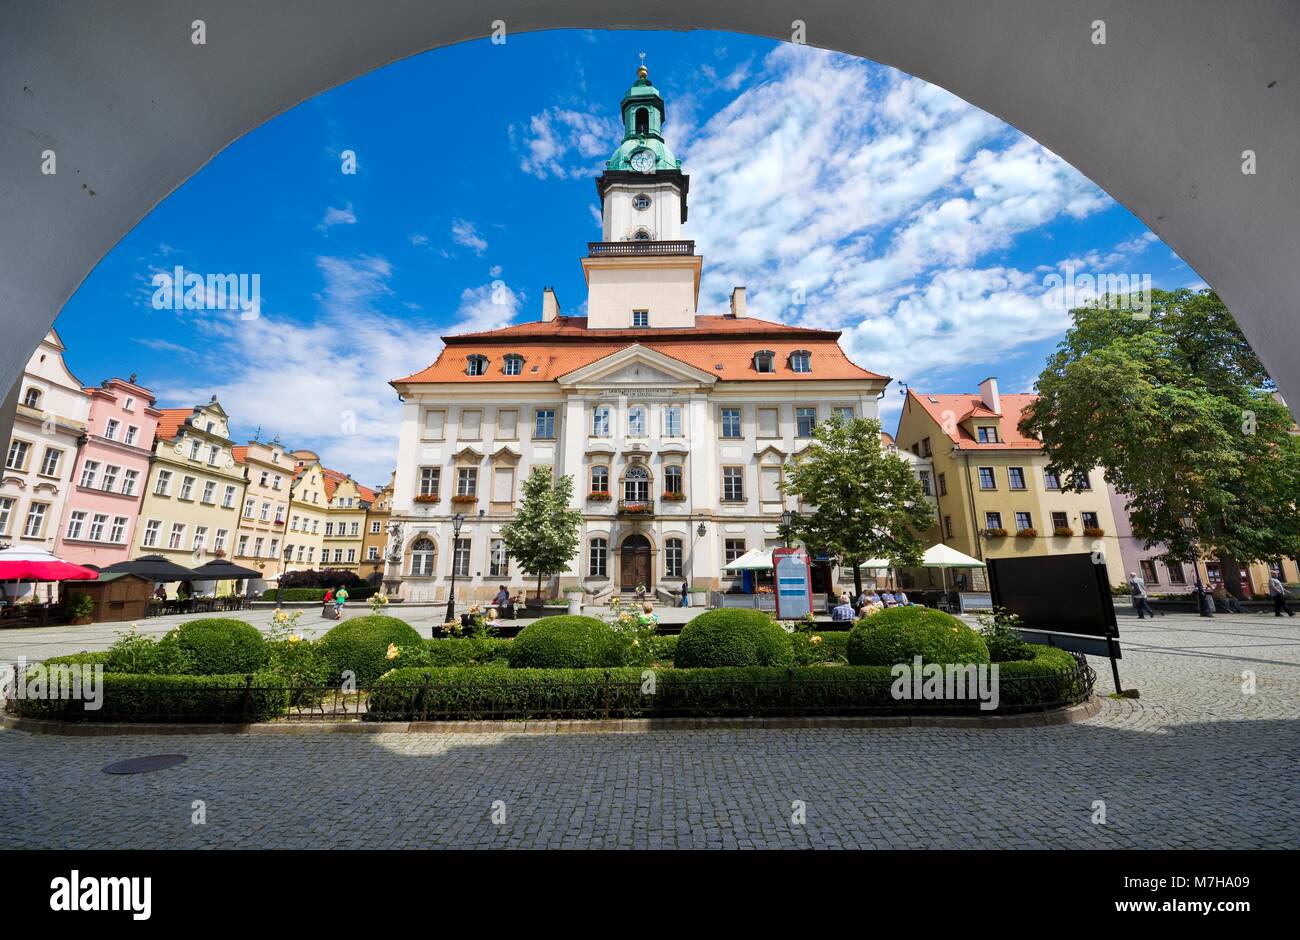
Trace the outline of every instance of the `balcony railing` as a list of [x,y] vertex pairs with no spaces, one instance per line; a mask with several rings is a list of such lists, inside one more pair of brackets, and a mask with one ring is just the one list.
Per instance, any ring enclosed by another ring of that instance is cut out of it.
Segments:
[[653,256],[676,255],[690,256],[694,254],[694,240],[663,241],[641,240],[629,240],[613,242],[588,242],[589,256],[593,257],[608,256]]
[[639,500],[620,499],[618,505],[618,513],[622,515],[653,515],[655,510],[655,504],[653,500],[649,499]]

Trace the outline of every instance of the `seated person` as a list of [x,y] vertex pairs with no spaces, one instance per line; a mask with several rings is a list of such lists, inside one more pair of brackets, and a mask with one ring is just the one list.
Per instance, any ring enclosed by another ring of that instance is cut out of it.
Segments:
[[894,593],[895,600],[898,606],[913,606],[913,604],[904,592],[900,590]]
[[881,605],[882,601],[880,596],[874,589],[868,593],[866,597],[866,604]]
[[660,620],[654,610],[654,605],[647,601],[642,605],[642,612],[638,617],[638,625],[643,626],[657,626]]
[[1221,611],[1235,613],[1245,613],[1245,611],[1236,597],[1231,594],[1220,584],[1213,590],[1213,595]]
[[831,619],[835,622],[848,622],[855,619],[855,612],[853,607],[849,603],[847,597],[843,597],[837,605],[831,610]]
[[880,595],[881,603],[887,608],[897,606],[897,602],[894,596],[891,592],[886,591]]

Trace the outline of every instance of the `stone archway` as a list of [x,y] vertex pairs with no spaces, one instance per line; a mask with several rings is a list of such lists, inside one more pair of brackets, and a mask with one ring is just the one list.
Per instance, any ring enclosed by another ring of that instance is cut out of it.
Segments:
[[648,593],[653,590],[653,579],[652,548],[650,540],[643,533],[635,532],[625,537],[620,546],[619,559],[619,582],[620,590],[627,592],[635,591],[638,586],[644,586]]
[[[223,5],[200,13],[166,0],[134,0],[127,15],[113,3],[11,5],[0,39],[0,217],[28,222],[0,227],[0,389],[10,390],[0,427],[11,423],[22,366],[68,298],[99,259],[150,210],[233,140],[311,96],[398,59],[457,42],[551,28],[717,29],[798,41],[883,62],[944,88],[1021,130],[1076,167],[1144,221],[1223,297],[1294,410],[1300,414],[1300,339],[1295,324],[1294,246],[1300,242],[1300,194],[1295,163],[1300,152],[1300,16],[1291,0],[1188,4],[1183,0],[1096,0],[1083,10],[1075,0],[907,0],[808,0],[795,10],[776,0],[663,0],[618,8],[593,0],[541,5],[534,0],[497,0],[490,12],[472,0],[362,5],[349,0],[283,0],[274,4]],[[203,17],[204,43],[195,43],[196,17]],[[48,174],[47,150],[57,155],[57,174]],[[1258,171],[1242,172],[1247,152]]]

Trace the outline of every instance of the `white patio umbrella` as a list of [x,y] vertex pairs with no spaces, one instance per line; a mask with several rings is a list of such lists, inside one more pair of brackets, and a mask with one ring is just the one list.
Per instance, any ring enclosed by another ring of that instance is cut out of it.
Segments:
[[942,543],[938,543],[925,551],[922,558],[921,567],[941,568],[943,575],[943,589],[946,596],[946,571],[950,568],[982,568],[986,567],[985,563],[979,560],[954,549]]
[[881,558],[873,558],[862,563],[857,567],[860,569],[865,569],[874,571],[885,570],[887,574],[887,578],[892,588],[894,586],[893,571],[893,564],[890,560]]
[[754,549],[748,551],[732,562],[724,566],[725,571],[772,570],[772,549]]

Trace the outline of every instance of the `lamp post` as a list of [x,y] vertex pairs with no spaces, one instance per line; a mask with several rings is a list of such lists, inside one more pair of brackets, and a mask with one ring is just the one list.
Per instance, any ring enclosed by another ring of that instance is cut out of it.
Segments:
[[1207,602],[1198,562],[1199,556],[1199,544],[1195,534],[1196,530],[1195,521],[1191,515],[1180,517],[1180,524],[1187,537],[1192,550],[1192,561],[1197,597],[1198,614],[1207,618],[1213,616],[1213,602]]
[[790,532],[790,528],[794,518],[794,514],[791,510],[787,509],[782,514],[782,536],[785,547],[790,547],[790,541],[789,536]]
[[456,561],[456,546],[464,521],[464,515],[457,512],[453,517],[453,539],[451,547],[452,573],[450,590],[446,613],[445,622],[451,622],[454,618],[455,592],[457,568]]

